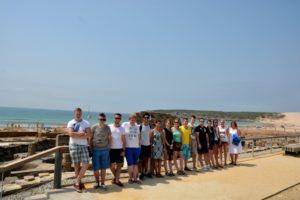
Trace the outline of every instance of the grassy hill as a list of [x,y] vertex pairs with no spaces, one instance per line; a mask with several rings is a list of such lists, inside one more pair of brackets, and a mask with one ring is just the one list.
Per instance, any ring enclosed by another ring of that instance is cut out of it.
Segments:
[[215,118],[219,119],[236,120],[256,120],[260,118],[264,118],[277,119],[282,118],[285,116],[281,113],[269,112],[232,112],[214,111],[194,110],[149,110],[148,112],[160,113],[164,114],[168,114],[179,117],[183,117],[185,116],[189,117],[190,115],[201,116],[205,118],[211,118],[211,119]]

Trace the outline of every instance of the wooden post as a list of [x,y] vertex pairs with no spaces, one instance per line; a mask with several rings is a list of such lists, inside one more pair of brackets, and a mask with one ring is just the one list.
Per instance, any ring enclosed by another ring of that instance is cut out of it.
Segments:
[[56,150],[55,157],[55,162],[54,179],[54,189],[59,189],[61,188],[61,184],[62,168],[62,154],[60,150],[58,150],[57,152]]
[[254,157],[254,138],[252,141],[252,157]]
[[271,145],[270,150],[271,154],[273,151],[273,138],[271,138],[270,145]]
[[28,145],[28,156],[34,155],[36,152],[36,143],[34,142]]

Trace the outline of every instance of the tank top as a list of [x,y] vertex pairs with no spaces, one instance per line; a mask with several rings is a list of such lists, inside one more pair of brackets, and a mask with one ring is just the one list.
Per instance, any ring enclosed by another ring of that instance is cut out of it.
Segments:
[[209,141],[210,145],[215,139],[214,127],[213,129],[213,127],[207,127],[207,129],[209,137]]
[[173,133],[173,141],[175,142],[179,142],[180,144],[181,140],[181,132],[178,130],[174,128],[172,131]]
[[214,139],[216,142],[219,141],[220,137],[219,139],[218,128],[219,127],[213,127],[214,134],[215,138]]
[[173,142],[173,135],[172,131],[168,130],[170,129],[164,128],[165,136],[167,142],[171,145]]
[[219,128],[220,140],[223,142],[228,142],[228,138],[226,134],[226,129],[227,131],[226,127],[222,128],[220,125]]

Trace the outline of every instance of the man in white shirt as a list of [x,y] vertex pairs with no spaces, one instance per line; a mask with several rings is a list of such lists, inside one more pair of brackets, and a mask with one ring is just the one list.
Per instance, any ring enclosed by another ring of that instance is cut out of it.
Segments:
[[78,192],[82,192],[83,189],[85,189],[83,184],[81,183],[81,179],[84,177],[85,173],[89,166],[89,158],[88,143],[88,139],[91,138],[91,131],[89,122],[83,119],[82,118],[82,111],[79,107],[74,110],[74,119],[68,122],[67,126],[68,130],[68,135],[70,136],[69,145],[70,154],[72,161],[73,165],[74,163],[76,181],[74,185],[74,187]]
[[141,182],[138,178],[138,161],[140,154],[140,134],[139,127],[136,123],[136,117],[137,116],[133,115],[129,118],[129,122],[123,123],[123,126],[125,130],[125,139],[126,147],[125,154],[128,166],[129,180],[130,184],[134,183],[141,184]]
[[120,187],[124,187],[123,183],[121,183],[120,178],[121,169],[123,165],[124,161],[125,149],[125,139],[124,135],[125,131],[123,127],[121,125],[122,116],[119,112],[114,115],[114,123],[110,125],[111,134],[110,147],[110,158],[111,170],[114,176],[114,178],[111,183],[118,185]]

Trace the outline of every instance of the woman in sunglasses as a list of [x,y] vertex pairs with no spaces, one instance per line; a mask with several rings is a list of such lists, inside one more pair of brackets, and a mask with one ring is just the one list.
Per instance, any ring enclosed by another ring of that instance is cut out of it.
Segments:
[[[182,147],[182,134],[179,128],[179,119],[175,119],[174,121],[174,125],[172,129],[173,137],[173,158],[174,162],[177,172],[178,175],[186,175],[185,171],[184,173],[183,164]],[[179,168],[178,164],[178,160],[179,160],[180,168]]]

